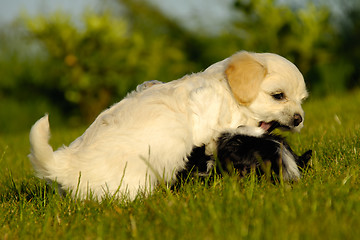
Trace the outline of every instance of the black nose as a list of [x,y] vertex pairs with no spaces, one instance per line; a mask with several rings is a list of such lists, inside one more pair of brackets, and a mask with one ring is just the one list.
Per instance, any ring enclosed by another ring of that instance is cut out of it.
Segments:
[[293,122],[295,127],[299,125],[303,120],[300,114],[294,114],[294,122]]

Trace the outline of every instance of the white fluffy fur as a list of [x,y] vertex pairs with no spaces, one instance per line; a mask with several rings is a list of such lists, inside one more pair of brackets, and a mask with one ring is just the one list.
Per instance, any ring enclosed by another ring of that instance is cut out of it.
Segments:
[[282,169],[283,180],[299,180],[301,175],[299,169],[295,161],[293,154],[290,153],[288,149],[284,148],[282,148],[282,159],[281,157],[282,163],[285,165]]
[[[106,194],[129,194],[130,199],[134,199],[139,190],[149,193],[160,180],[169,183],[174,182],[177,171],[184,168],[188,156],[194,146],[207,145],[207,151],[212,152],[215,146],[214,141],[219,133],[227,129],[234,129],[241,125],[258,127],[260,122],[270,122],[275,120],[298,132],[304,125],[292,126],[294,113],[298,113],[304,118],[301,101],[308,95],[302,75],[294,65],[287,60],[277,55],[268,53],[264,54],[240,52],[231,57],[215,64],[202,72],[194,74],[163,84],[156,84],[151,87],[132,92],[123,100],[101,113],[85,132],[67,147],[63,147],[54,152],[48,143],[50,133],[47,115],[35,123],[30,132],[31,153],[29,157],[39,177],[58,182],[62,189],[78,193],[80,197],[85,197],[90,189],[95,197],[100,198]],[[281,101],[274,100],[271,94],[282,91],[287,98]],[[258,87],[253,88],[251,83],[253,74],[256,75]],[[252,92],[251,96],[242,101],[242,93]],[[245,80],[248,84],[237,84],[237,79]],[[264,73],[255,73],[261,68]],[[264,130],[257,128],[259,135]],[[249,66],[243,62],[253,62]],[[251,65],[257,65],[253,69]]]

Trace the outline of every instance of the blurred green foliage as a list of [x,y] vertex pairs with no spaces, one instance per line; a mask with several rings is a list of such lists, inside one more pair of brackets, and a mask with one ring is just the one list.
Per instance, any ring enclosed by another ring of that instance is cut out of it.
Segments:
[[360,84],[360,49],[359,44],[360,8],[348,8],[349,21],[334,25],[330,8],[309,3],[305,7],[293,9],[274,0],[234,0],[232,10],[234,17],[232,22],[223,27],[223,31],[212,35],[200,30],[189,30],[163,13],[147,1],[118,0],[111,2],[117,7],[97,12],[86,11],[80,21],[74,21],[65,12],[57,12],[49,16],[23,17],[6,31],[0,32],[0,101],[5,102],[14,99],[25,106],[44,101],[48,104],[35,104],[43,107],[34,107],[35,114],[46,109],[52,112],[54,107],[71,119],[81,119],[90,123],[102,109],[119,100],[138,84],[144,81],[154,79],[165,81],[176,79],[188,73],[201,71],[212,63],[221,60],[242,49],[263,52],[275,52],[293,61],[303,73],[313,95],[320,96],[346,90]]
[[168,73],[177,74],[184,72],[187,68],[184,54],[175,46],[171,44],[167,35],[160,36],[155,39],[148,39],[144,32],[129,28],[129,24],[123,19],[114,17],[109,13],[96,14],[92,13],[85,14],[79,27],[74,25],[64,13],[57,13],[49,17],[29,18],[25,20],[26,26],[30,34],[30,38],[41,42],[42,48],[47,55],[46,63],[42,66],[47,73],[35,84],[49,92],[58,92],[63,101],[79,107],[82,116],[88,121],[93,120],[98,113],[112,102],[114,97],[124,96],[127,92],[145,79],[151,79],[164,76]]
[[331,39],[334,35],[334,30],[330,24],[329,20],[330,14],[329,9],[322,7],[316,7],[313,3],[308,3],[307,8],[292,10],[287,6],[283,5],[276,6],[276,0],[255,0],[251,1],[237,0],[235,4],[236,9],[243,14],[234,23],[239,37],[245,49],[253,49],[257,51],[269,51],[277,53],[289,59],[297,65],[305,76],[314,71],[314,67],[323,65],[329,61],[331,53],[328,50],[335,47]]

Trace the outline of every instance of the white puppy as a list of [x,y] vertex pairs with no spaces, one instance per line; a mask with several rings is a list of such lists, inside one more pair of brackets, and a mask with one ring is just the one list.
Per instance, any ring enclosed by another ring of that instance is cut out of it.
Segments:
[[101,113],[88,129],[68,147],[63,147],[54,152],[49,143],[49,129],[48,116],[43,117],[35,123],[30,132],[31,153],[29,157],[39,177],[58,182],[63,190],[70,190],[73,194],[85,198],[90,191],[97,199],[107,194],[114,194],[118,195],[129,194],[130,199],[134,199],[139,191],[151,192],[158,182],[172,183],[176,178],[176,173],[184,168],[189,154],[195,146],[206,145],[209,153],[214,151],[215,141],[221,132],[227,129],[236,129],[239,125],[254,126],[253,135],[260,135],[265,131],[271,132],[276,126],[299,132],[303,125],[304,113],[300,105],[308,95],[302,75],[294,65],[283,57],[269,53],[250,53],[243,51],[211,66],[203,72],[188,75],[178,80],[162,84],[158,84],[132,92],[123,100]]

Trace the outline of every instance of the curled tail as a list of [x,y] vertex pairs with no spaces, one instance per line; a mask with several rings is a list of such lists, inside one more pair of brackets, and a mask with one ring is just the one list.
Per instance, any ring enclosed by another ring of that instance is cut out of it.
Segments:
[[54,156],[52,147],[49,145],[50,133],[49,126],[48,115],[46,115],[40,119],[35,123],[31,129],[30,134],[30,138],[31,152],[28,156],[36,172],[38,177],[44,178],[51,179],[52,172],[51,169],[54,168],[55,164]]

